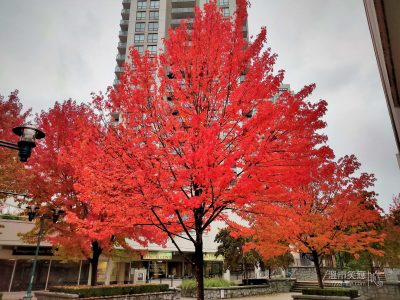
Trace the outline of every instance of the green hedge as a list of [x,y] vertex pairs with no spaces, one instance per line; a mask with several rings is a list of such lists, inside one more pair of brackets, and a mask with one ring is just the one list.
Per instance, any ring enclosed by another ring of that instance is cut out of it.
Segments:
[[334,288],[329,288],[323,289],[317,288],[313,288],[311,289],[306,289],[302,290],[302,294],[307,295],[312,295],[333,296],[346,296],[351,298],[355,298],[358,297],[358,291],[354,289]]
[[24,220],[24,217],[11,214],[4,214],[0,215],[1,220],[2,219],[15,220]]
[[[232,285],[231,282],[225,280],[221,278],[205,278],[204,281],[204,286],[205,288],[216,287],[229,287]],[[186,295],[189,293],[194,292],[197,288],[197,282],[193,279],[187,279],[182,281],[182,285],[181,286],[182,292]]]
[[169,287],[168,284],[144,284],[142,285],[121,285],[99,286],[58,286],[50,287],[49,291],[53,292],[57,292],[73,294],[78,294],[80,299],[81,298],[97,297],[106,296],[122,295],[133,294],[140,294],[149,293],[164,292],[168,291]]

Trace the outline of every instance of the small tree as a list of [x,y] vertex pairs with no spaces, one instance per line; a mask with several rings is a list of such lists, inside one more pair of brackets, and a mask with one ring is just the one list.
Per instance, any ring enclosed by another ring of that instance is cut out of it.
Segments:
[[218,233],[215,238],[215,242],[219,243],[217,250],[216,255],[221,255],[224,257],[224,261],[225,269],[228,269],[232,271],[240,269],[242,270],[244,279],[248,278],[247,270],[250,268],[254,270],[254,268],[262,263],[262,257],[254,250],[245,251],[244,246],[249,239],[250,238],[237,237],[239,238],[231,237],[229,229],[221,229]]
[[387,265],[391,267],[400,267],[400,242],[399,238],[400,234],[400,194],[393,197],[393,202],[390,207],[389,212],[385,217],[382,223],[383,230],[385,237],[383,248],[385,253],[383,257],[379,258],[382,263]]
[[[170,30],[165,42],[165,52],[154,57],[147,53],[142,57],[133,48],[130,53],[132,61],[126,66],[119,85],[110,94],[106,106],[120,114],[120,124],[107,132],[103,150],[96,153],[97,159],[91,164],[85,166],[84,184],[79,183],[81,196],[90,198],[94,194],[103,197],[112,191],[114,205],[124,208],[127,216],[133,216],[130,224],[135,225],[134,211],[145,206],[152,215],[144,219],[154,225],[154,233],[159,229],[165,232],[181,253],[194,266],[198,299],[204,299],[203,268],[203,235],[215,220],[228,220],[227,211],[245,211],[261,200],[274,201],[279,193],[284,193],[281,182],[293,184],[309,177],[309,156],[314,155],[323,155],[327,148],[315,148],[325,141],[326,137],[316,131],[326,125],[321,119],[326,109],[324,101],[312,104],[304,100],[313,91],[314,85],[307,86],[297,94],[278,92],[283,78],[283,70],[274,75],[273,68],[276,57],[269,49],[262,51],[266,38],[265,27],[254,41],[248,44],[244,38],[242,30],[245,22],[247,0],[237,0],[238,10],[233,18],[224,18],[214,1],[205,4],[202,11],[196,8],[195,17],[190,32],[186,21],[175,30]],[[176,241],[177,237],[190,241],[194,248],[194,259],[185,256]],[[270,101],[276,95],[276,103]],[[111,214],[112,208],[106,211]]]
[[317,164],[318,168],[313,171],[311,181],[307,184],[289,188],[293,197],[286,203],[282,203],[274,207],[274,216],[270,214],[271,208],[259,207],[253,227],[253,233],[258,243],[257,246],[263,255],[269,255],[270,244],[281,246],[285,243],[290,246],[292,251],[311,253],[317,274],[319,287],[323,288],[322,277],[320,267],[320,259],[322,255],[342,251],[352,253],[357,256],[359,252],[368,251],[373,254],[380,255],[381,251],[377,250],[375,245],[382,242],[382,236],[377,232],[376,227],[380,219],[380,210],[377,204],[374,193],[366,191],[372,187],[375,180],[373,175],[364,173],[359,176],[354,175],[361,165],[354,156],[346,156],[337,162],[329,160]]
[[[19,193],[25,193],[26,191],[27,182],[29,182],[28,173],[25,168],[24,164],[19,161],[17,151],[1,147],[0,148],[0,190],[3,191]],[[27,118],[30,114],[30,110],[24,111],[18,95],[18,91],[16,90],[6,98],[0,94],[0,139],[10,142],[17,143],[18,137],[11,131],[15,127],[21,125],[27,122]],[[4,198],[9,197],[4,194],[0,193],[0,205]]]

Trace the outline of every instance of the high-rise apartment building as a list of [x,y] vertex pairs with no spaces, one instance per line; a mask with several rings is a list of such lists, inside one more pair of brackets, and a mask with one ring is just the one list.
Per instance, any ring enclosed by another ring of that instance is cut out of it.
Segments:
[[[122,18],[120,22],[120,26],[117,61],[117,65],[115,69],[116,78],[114,84],[118,83],[120,75],[123,71],[123,65],[128,57],[129,48],[133,46],[141,53],[147,50],[151,53],[156,54],[163,46],[162,39],[167,36],[169,27],[174,28],[180,25],[182,20],[194,18],[195,6],[201,7],[209,0],[122,0],[123,7],[121,13]],[[236,0],[218,0],[217,2],[221,9],[224,16],[232,16],[236,10]],[[247,36],[247,25],[243,30]]]

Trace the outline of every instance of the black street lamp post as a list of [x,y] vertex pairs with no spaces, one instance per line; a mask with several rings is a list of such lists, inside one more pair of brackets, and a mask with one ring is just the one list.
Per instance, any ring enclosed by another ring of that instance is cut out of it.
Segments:
[[23,300],[32,300],[32,290],[33,284],[39,252],[40,244],[43,237],[44,236],[45,222],[46,219],[51,219],[55,224],[59,218],[65,211],[57,209],[52,209],[53,213],[51,214],[47,214],[37,215],[37,210],[39,210],[39,207],[28,207],[28,218],[30,222],[37,216],[40,220],[40,224],[34,258],[29,278],[29,283],[27,291],[26,296],[23,297]]
[[26,162],[29,157],[30,157],[32,149],[36,146],[36,139],[40,139],[45,137],[45,134],[40,130],[29,125],[25,126],[14,127],[12,131],[17,135],[21,137],[17,144],[10,142],[0,140],[0,146],[15,150],[18,150],[21,163],[22,162]]

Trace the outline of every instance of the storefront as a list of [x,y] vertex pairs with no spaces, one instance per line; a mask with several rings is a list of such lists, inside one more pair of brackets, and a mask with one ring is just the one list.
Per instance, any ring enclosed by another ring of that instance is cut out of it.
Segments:
[[[72,285],[87,284],[89,269],[89,263],[86,261],[76,261],[78,262],[57,260],[52,256],[50,247],[41,247],[39,253],[33,285],[33,290],[43,290],[50,286],[59,285]],[[35,247],[22,246],[24,247],[14,247],[14,249],[7,249],[7,247],[3,247],[0,252],[0,272],[1,276],[0,285],[0,291],[23,291],[27,289],[30,273],[32,269]]]

